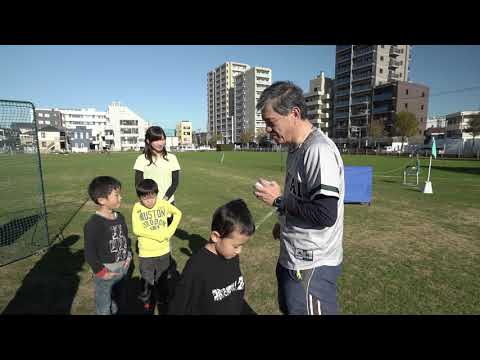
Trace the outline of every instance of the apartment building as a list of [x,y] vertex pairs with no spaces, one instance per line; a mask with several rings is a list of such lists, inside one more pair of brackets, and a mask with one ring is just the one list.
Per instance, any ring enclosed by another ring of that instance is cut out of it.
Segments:
[[62,113],[57,109],[48,109],[36,108],[35,111],[35,118],[39,127],[41,127],[49,125],[60,129],[63,127],[62,120]]
[[446,138],[461,138],[467,140],[473,139],[473,134],[464,131],[469,128],[469,123],[471,119],[480,117],[480,111],[463,111],[459,112],[453,113],[446,115]]
[[427,123],[426,128],[428,129],[433,127],[438,128],[446,128],[446,120],[445,116],[434,116],[428,119],[427,118]]
[[[62,124],[65,129],[67,129],[67,134],[70,144],[75,132],[88,134],[89,138],[82,142],[85,147],[88,142],[88,149],[80,151],[95,150],[101,150],[102,146],[102,137],[104,136],[108,121],[107,114],[105,111],[98,111],[94,108],[72,108],[68,109],[58,109],[58,112],[61,113],[62,119]],[[89,131],[86,132],[80,129],[83,127]]]
[[193,143],[192,138],[193,134],[192,123],[189,121],[182,121],[177,124],[176,129],[176,136],[178,137],[179,141],[179,145],[186,146],[192,146]]
[[325,77],[324,72],[321,72],[318,76],[309,82],[309,91],[305,95],[307,107],[307,115],[314,126],[321,129],[325,134],[331,137],[332,136],[331,127],[333,112],[333,79]]
[[107,108],[106,116],[108,120],[106,125],[105,140],[106,144],[113,150],[118,151],[135,150],[139,150],[144,147],[145,133],[150,124],[127,107],[118,102],[113,101]]
[[402,111],[406,111],[414,114],[419,124],[418,135],[422,135],[427,128],[428,105],[429,97],[429,88],[425,85],[402,81],[394,81],[389,83],[376,86],[373,90],[373,107],[368,121],[375,120],[381,120],[384,125],[386,133],[390,136],[394,136],[394,128],[395,114]]
[[233,142],[240,142],[240,138],[242,133],[247,131],[254,135],[255,140],[260,133],[265,132],[265,123],[262,118],[261,113],[256,110],[258,100],[264,89],[272,84],[272,69],[265,67],[252,67],[236,77],[235,85],[234,110],[234,120],[235,124],[233,138]]
[[249,65],[235,62],[227,62],[208,72],[207,77],[208,116],[207,129],[210,137],[221,134],[223,139],[222,143],[232,143],[234,139],[235,135],[234,112],[235,114],[234,103],[235,79],[239,74],[243,73],[251,67]]
[[61,151],[66,149],[66,145],[65,132],[51,125],[48,125],[38,130],[39,144],[39,148],[40,152]]
[[336,50],[335,85],[334,93],[335,97],[334,102],[333,131],[336,143],[346,143],[349,139],[367,136],[368,121],[372,106],[373,87],[394,81],[408,81],[411,45],[337,45]]

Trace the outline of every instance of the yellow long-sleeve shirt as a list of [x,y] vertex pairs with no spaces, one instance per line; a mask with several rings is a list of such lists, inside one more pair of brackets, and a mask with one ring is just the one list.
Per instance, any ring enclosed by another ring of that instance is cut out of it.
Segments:
[[[166,201],[157,198],[156,202],[153,208],[149,209],[138,202],[134,205],[132,212],[132,217],[133,233],[138,237],[139,257],[155,257],[164,255],[170,252],[170,239],[173,235],[182,217],[182,212],[177,208]],[[173,214],[173,222],[167,227],[167,218]]]

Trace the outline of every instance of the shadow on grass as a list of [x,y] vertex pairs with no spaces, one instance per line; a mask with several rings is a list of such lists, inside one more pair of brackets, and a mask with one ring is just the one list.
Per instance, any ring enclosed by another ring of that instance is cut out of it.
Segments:
[[[480,175],[480,162],[478,166],[479,167],[458,167],[438,166],[432,166],[431,168],[436,170],[447,171],[451,172],[468,174],[473,175]],[[422,166],[423,169],[424,167],[428,173],[428,166]]]
[[73,301],[78,289],[80,281],[79,273],[82,269],[84,262],[84,253],[82,249],[74,252],[71,248],[79,239],[79,235],[71,235],[59,243],[50,247],[42,257],[34,266],[25,277],[20,287],[17,291],[14,297],[4,309],[3,314],[70,314]]
[[205,238],[197,234],[191,234],[186,231],[181,229],[177,229],[175,235],[182,240],[187,241],[188,241],[188,249],[184,247],[183,247],[179,250],[186,255],[190,257],[191,256],[195,253],[208,242]]

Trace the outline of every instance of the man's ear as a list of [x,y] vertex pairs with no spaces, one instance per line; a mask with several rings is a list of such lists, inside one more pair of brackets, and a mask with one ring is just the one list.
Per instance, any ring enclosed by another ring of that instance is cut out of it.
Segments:
[[299,107],[295,106],[293,108],[292,106],[291,112],[295,119],[301,120],[302,116],[302,115],[306,115],[305,114],[301,114],[301,111]]
[[217,243],[220,239],[221,241],[221,237],[219,232],[217,231],[211,231],[210,238],[214,243]]

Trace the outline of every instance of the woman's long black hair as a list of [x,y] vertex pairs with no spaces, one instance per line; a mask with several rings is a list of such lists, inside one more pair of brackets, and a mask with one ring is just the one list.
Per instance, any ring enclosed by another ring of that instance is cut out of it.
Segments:
[[[145,136],[145,145],[144,152],[145,156],[149,161],[149,165],[151,165],[153,161],[154,151],[151,146],[151,142],[158,140],[166,140],[166,135],[164,131],[161,127],[157,126],[152,126],[147,129]],[[167,156],[166,146],[165,145],[161,153],[164,159],[168,161]]]

